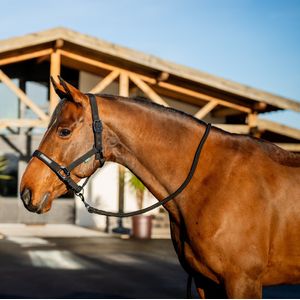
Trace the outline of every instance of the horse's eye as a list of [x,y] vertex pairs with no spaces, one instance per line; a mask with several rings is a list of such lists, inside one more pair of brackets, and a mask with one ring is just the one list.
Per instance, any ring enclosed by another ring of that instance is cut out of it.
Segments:
[[66,128],[63,128],[59,130],[59,136],[64,137],[68,136],[69,134],[70,136],[71,131],[70,130]]

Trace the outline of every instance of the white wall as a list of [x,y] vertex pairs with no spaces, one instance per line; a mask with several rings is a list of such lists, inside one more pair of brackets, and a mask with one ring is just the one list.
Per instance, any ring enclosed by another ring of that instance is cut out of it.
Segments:
[[[119,164],[107,162],[104,167],[98,170],[92,177],[86,188],[84,194],[89,204],[103,210],[114,211],[118,211],[118,176]],[[94,227],[104,229],[106,226],[106,217],[92,214],[89,214],[78,197],[76,200],[76,224],[83,226]],[[134,191],[130,187],[126,182],[124,194],[124,211],[126,212],[136,210],[138,209]],[[145,206],[151,205],[157,201],[149,192],[146,191],[144,203]],[[126,217],[123,221],[126,227],[131,227],[131,219]],[[116,227],[116,218],[110,218],[110,228]],[[126,171],[125,181],[127,182],[130,176],[129,171]],[[150,214],[158,213],[158,209],[157,209]]]

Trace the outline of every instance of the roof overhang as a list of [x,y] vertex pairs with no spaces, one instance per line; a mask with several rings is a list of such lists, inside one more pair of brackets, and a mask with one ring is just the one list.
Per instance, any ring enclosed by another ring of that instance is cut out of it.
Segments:
[[86,35],[61,27],[52,29],[15,38],[4,40],[0,42],[0,58],[3,59],[17,54],[54,47],[57,41],[63,41],[63,47],[75,49],[79,53],[83,53],[88,56],[102,60],[107,60],[113,63],[123,65],[130,64],[132,68],[137,68],[142,72],[158,75],[163,72],[170,74],[168,81],[179,86],[188,87],[193,90],[202,89],[206,89],[210,94],[219,93],[223,98],[236,98],[240,101],[262,103],[266,103],[268,107],[267,111],[282,109],[286,109],[300,112],[300,103],[294,100],[283,97],[215,76],[195,69],[170,62],[151,55],[123,47]]

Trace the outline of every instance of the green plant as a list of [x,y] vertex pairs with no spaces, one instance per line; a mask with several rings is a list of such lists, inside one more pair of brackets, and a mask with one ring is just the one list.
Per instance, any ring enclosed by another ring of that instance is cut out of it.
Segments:
[[13,178],[12,176],[4,174],[2,173],[6,171],[7,165],[8,162],[6,158],[2,156],[0,156],[0,180],[9,180]]
[[135,193],[138,206],[139,209],[143,209],[144,195],[146,189],[144,185],[134,174],[130,173],[130,177],[128,181],[129,185]]

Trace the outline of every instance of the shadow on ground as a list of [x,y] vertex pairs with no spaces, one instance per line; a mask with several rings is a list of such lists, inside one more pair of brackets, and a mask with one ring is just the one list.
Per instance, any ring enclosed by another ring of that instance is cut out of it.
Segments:
[[[0,298],[104,298],[108,299],[115,298],[184,298],[187,276],[180,266],[170,240],[153,240],[149,241],[123,240],[115,238],[101,238],[49,238],[45,239],[33,238],[14,238],[7,240],[0,240]],[[263,289],[265,298],[300,298],[300,286],[282,286]]]

